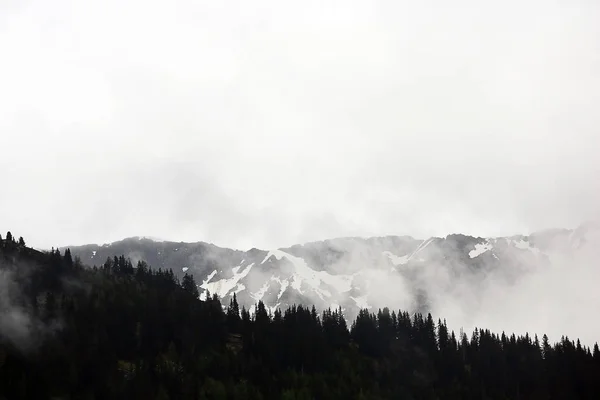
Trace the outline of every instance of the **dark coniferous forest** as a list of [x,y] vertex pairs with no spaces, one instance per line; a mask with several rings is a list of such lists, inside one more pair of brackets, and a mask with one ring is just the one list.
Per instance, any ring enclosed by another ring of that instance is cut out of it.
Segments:
[[223,307],[216,295],[200,302],[194,277],[186,275],[180,282],[171,270],[155,270],[142,261],[135,265],[123,256],[109,259],[100,267],[88,267],[72,257],[69,250],[41,252],[28,248],[21,237],[18,241],[9,233],[0,242],[0,399],[380,399],[600,399],[600,352],[597,345],[591,349],[567,337],[554,344],[542,333],[520,336],[480,328],[469,334],[449,331],[445,321],[399,310],[362,311],[349,327],[340,309],[319,313],[314,307],[296,306],[270,314],[260,302],[253,315],[238,306],[236,299]]

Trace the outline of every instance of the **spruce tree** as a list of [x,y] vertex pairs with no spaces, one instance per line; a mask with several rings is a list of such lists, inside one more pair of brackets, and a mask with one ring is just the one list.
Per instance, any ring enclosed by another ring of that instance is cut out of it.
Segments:
[[184,290],[189,293],[195,298],[199,298],[199,292],[194,278],[193,275],[189,274],[186,273],[183,278],[182,281],[181,285]]

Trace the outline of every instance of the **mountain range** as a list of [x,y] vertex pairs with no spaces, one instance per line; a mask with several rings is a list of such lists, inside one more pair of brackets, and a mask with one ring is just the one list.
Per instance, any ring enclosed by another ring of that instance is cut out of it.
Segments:
[[136,263],[142,259],[155,268],[172,269],[180,279],[186,274],[194,275],[202,298],[216,293],[227,305],[235,292],[239,303],[252,311],[259,299],[272,311],[296,304],[315,305],[318,309],[341,308],[346,316],[352,318],[363,308],[374,310],[383,306],[400,307],[415,312],[427,312],[451,298],[458,298],[476,301],[494,284],[511,285],[530,274],[575,263],[582,257],[587,258],[600,248],[600,224],[588,223],[573,229],[557,229],[541,231],[528,235],[491,238],[474,237],[460,234],[419,239],[408,236],[393,236],[362,238],[341,238],[295,245],[291,247],[269,250],[253,249],[246,251],[223,248],[204,242],[191,243],[163,241],[145,237],[134,237],[102,245],[92,244],[69,247],[73,255],[89,266],[103,264],[108,257],[124,255]]

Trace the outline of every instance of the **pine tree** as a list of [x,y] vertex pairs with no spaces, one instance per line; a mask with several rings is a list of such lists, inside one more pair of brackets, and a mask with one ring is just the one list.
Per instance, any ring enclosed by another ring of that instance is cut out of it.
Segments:
[[234,293],[231,301],[227,310],[227,321],[228,327],[231,332],[238,332],[240,328],[240,324],[241,320],[240,314],[239,303],[238,305],[236,294]]
[[186,273],[183,278],[182,281],[181,285],[184,290],[189,293],[195,298],[199,298],[199,292],[194,278],[193,275],[189,274]]
[[255,320],[257,327],[261,328],[265,328],[268,324],[270,321],[270,319],[265,306],[261,299],[256,307]]
[[73,266],[73,260],[70,249],[68,248],[65,250],[64,257],[63,256],[66,265],[70,268]]
[[548,336],[545,333],[542,338],[542,354],[544,358],[544,359],[548,359],[550,356],[552,351]]

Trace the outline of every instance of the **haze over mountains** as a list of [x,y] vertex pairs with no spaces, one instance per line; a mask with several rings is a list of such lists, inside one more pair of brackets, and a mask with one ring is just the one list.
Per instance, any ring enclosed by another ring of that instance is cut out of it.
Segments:
[[558,229],[500,238],[484,238],[455,234],[442,238],[434,237],[423,240],[407,236],[393,236],[365,238],[341,238],[295,245],[291,247],[271,250],[253,249],[246,251],[229,249],[202,242],[192,243],[172,242],[143,237],[135,237],[104,245],[93,244],[70,247],[73,254],[89,265],[101,265],[110,257],[124,255],[136,263],[142,259],[153,267],[172,269],[180,278],[186,273],[194,275],[203,299],[209,293],[218,295],[226,305],[235,293],[240,304],[250,309],[261,299],[271,311],[295,304],[314,305],[319,309],[341,307],[348,318],[353,319],[361,308],[376,310],[383,307],[399,308],[442,315],[456,328],[472,328],[484,324],[500,330],[542,331],[558,335],[567,325],[574,331],[568,333],[593,341],[600,335],[600,329],[589,320],[589,313],[600,307],[600,300],[595,291],[598,274],[597,261],[600,247],[600,225],[588,222],[575,229]]

